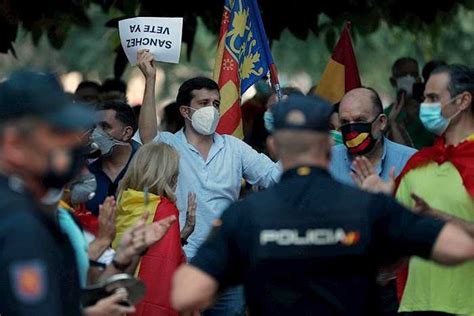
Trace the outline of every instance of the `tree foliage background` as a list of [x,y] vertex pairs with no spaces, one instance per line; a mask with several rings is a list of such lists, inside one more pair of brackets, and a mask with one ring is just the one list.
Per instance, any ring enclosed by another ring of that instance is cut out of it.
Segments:
[[[432,59],[436,59],[473,65],[474,61],[474,0],[459,1],[443,0],[420,2],[402,0],[368,1],[335,0],[310,4],[305,1],[297,1],[290,7],[279,1],[261,0],[262,15],[268,36],[272,39],[272,50],[283,84],[298,85],[305,90],[317,82],[325,67],[344,20],[352,20],[354,47],[363,84],[373,87],[386,95],[392,94],[388,79],[391,65],[398,57],[411,56],[417,59],[421,65]],[[0,77],[4,77],[12,70],[25,67],[47,68],[61,74],[73,71],[81,72],[84,78],[100,80],[122,73],[121,65],[117,61],[117,49],[120,43],[117,29],[113,27],[120,17],[139,15],[174,16],[185,16],[184,42],[180,64],[158,64],[165,75],[161,97],[173,97],[180,82],[190,76],[198,74],[211,75],[217,43],[216,35],[219,25],[223,1],[178,1],[167,3],[159,1],[144,0],[140,2],[130,0],[112,1],[79,1],[53,0],[33,2],[22,0],[0,0],[0,25],[5,33],[0,40],[0,51],[9,52],[0,56]],[[132,67],[127,66],[122,78],[126,80],[132,75]]]

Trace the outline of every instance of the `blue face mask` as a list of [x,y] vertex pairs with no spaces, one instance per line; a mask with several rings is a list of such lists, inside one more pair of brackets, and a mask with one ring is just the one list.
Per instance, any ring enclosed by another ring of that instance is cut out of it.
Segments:
[[[445,132],[448,127],[450,122],[460,111],[457,112],[449,118],[445,118],[442,114],[442,105],[439,101],[435,103],[421,103],[420,106],[419,117],[421,121],[427,130],[439,136]],[[449,100],[447,104],[453,102],[457,97]]]
[[264,125],[268,132],[271,133],[273,132],[274,120],[273,115],[270,111],[266,111],[264,114]]

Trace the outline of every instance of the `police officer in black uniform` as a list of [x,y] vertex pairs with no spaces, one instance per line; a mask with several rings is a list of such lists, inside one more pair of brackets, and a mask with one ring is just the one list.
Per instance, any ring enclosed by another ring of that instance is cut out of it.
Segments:
[[81,314],[78,274],[73,250],[67,236],[60,231],[53,218],[53,214],[40,209],[41,200],[47,204],[47,200],[60,193],[60,188],[75,176],[84,164],[82,133],[94,124],[94,112],[86,108],[73,103],[65,94],[55,76],[44,73],[24,71],[12,74],[7,80],[0,84],[0,291],[0,315],[65,315],[72,316]]
[[330,105],[319,98],[292,96],[273,107],[275,131],[268,143],[281,160],[284,171],[280,183],[234,204],[225,211],[209,237],[188,266],[181,267],[175,275],[172,299],[175,308],[181,311],[195,310],[209,306],[216,293],[228,286],[243,283],[250,315],[341,315],[362,316],[373,315],[375,278],[379,265],[391,262],[403,255],[416,255],[446,264],[455,264],[474,258],[474,240],[464,231],[456,226],[412,213],[387,196],[370,194],[339,183],[332,179],[327,170],[330,159],[331,143],[329,132]]

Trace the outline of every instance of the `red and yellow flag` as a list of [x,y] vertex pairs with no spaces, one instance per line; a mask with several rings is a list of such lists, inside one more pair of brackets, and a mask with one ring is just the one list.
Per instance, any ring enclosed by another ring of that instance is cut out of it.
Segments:
[[[142,301],[136,305],[136,313],[133,315],[146,316],[159,315],[178,316],[179,314],[172,308],[170,299],[172,276],[179,266],[185,262],[185,256],[181,247],[179,221],[175,221],[171,226],[163,238],[158,242],[151,246],[140,259],[135,275],[145,283],[146,289],[146,294]],[[118,247],[124,233],[131,227],[143,216],[144,212],[149,212],[148,223],[156,222],[171,215],[179,217],[179,212],[173,202],[164,197],[157,196],[149,192],[146,198],[144,192],[127,189],[119,196],[116,221],[116,236],[112,244],[115,249]]]
[[320,80],[316,90],[316,94],[334,104],[339,103],[345,93],[355,88],[361,87],[361,83],[356,59],[353,48],[350,32],[350,23],[346,23],[343,29],[340,37],[333,51],[328,64]]
[[225,0],[224,9],[222,17],[217,54],[214,70],[214,78],[220,87],[221,101],[220,111],[222,116],[216,131],[221,134],[232,134],[237,137],[243,138],[240,103],[241,95],[252,85],[261,78],[267,75],[273,62],[269,48],[258,5],[256,0]]

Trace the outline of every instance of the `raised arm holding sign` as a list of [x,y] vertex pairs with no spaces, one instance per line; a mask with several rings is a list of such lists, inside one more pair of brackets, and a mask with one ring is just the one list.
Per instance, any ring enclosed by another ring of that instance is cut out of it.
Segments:
[[146,81],[144,94],[141,111],[139,118],[139,128],[140,138],[144,144],[153,140],[158,135],[158,124],[156,119],[155,92],[156,72],[153,57],[148,50],[139,50],[137,57],[137,64],[144,75]]

